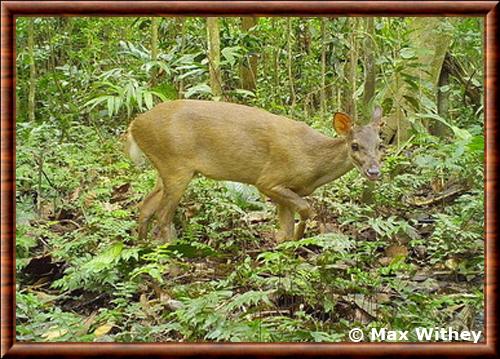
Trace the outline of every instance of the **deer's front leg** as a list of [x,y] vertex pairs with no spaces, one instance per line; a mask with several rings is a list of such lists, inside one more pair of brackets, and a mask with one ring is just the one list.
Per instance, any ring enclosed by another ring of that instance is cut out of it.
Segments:
[[[293,212],[298,212],[301,218],[297,232],[295,235],[290,236],[290,238],[299,239],[303,236],[305,228],[305,224],[306,220],[313,217],[314,213],[309,205],[306,200],[305,200],[294,192],[287,188],[278,186],[270,189],[261,189],[261,191],[281,206],[288,207],[292,214],[292,222],[293,220]],[[292,231],[293,234],[293,228]]]

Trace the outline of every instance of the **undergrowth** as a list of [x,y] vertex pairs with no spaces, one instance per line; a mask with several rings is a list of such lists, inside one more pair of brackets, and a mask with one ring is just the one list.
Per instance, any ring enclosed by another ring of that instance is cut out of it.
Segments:
[[277,244],[273,233],[277,226],[274,205],[250,187],[198,177],[189,185],[176,214],[178,240],[164,245],[154,229],[147,242],[139,243],[136,239],[137,204],[153,187],[157,174],[150,168],[135,168],[125,156],[115,134],[76,124],[62,136],[54,126],[46,124],[35,127],[21,123],[16,126],[18,146],[16,171],[17,199],[16,261],[17,271],[17,339],[23,341],[116,341],[123,342],[178,341],[289,342],[296,341],[329,342],[348,341],[347,332],[354,327],[410,330],[416,327],[470,327],[483,329],[484,231],[483,167],[479,140],[445,143],[429,135],[419,135],[403,149],[389,148],[385,154],[383,180],[371,187],[354,171],[317,191],[309,200],[318,216],[308,223],[305,239]]

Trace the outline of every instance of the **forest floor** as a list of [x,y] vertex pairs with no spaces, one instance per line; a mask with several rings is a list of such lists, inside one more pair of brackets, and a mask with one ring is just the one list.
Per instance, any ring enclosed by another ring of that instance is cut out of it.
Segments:
[[[418,327],[484,330],[484,259],[483,220],[484,216],[482,180],[464,180],[460,176],[464,164],[458,160],[445,176],[434,177],[428,167],[429,155],[437,162],[450,155],[422,140],[421,147],[388,153],[382,182],[371,186],[354,171],[339,180],[320,189],[308,199],[318,216],[308,223],[305,239],[277,244],[275,237],[276,222],[274,205],[250,187],[233,183],[212,181],[201,177],[194,179],[184,196],[176,214],[177,240],[164,245],[153,228],[148,241],[138,242],[136,238],[137,206],[154,184],[157,175],[150,167],[138,169],[125,157],[115,136],[83,126],[55,144],[44,141],[55,129],[36,131],[18,126],[17,183],[17,340],[24,341],[322,341],[328,342],[349,341],[348,332],[353,327],[410,330]],[[410,332],[409,341],[417,340]]]

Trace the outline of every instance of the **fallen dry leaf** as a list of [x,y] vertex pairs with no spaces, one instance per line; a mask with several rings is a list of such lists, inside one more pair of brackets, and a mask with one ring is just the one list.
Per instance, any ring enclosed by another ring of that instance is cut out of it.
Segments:
[[43,203],[42,203],[39,209],[39,214],[40,218],[44,219],[48,219],[52,217],[54,213],[54,204],[51,202],[45,202]]
[[391,297],[388,294],[384,293],[377,293],[374,298],[374,300],[378,303],[385,304],[383,303],[388,303],[391,301]]
[[70,202],[74,202],[79,198],[81,189],[80,187],[77,187],[76,190],[71,193],[69,197]]
[[116,204],[107,203],[109,202],[105,202],[103,203],[103,207],[106,211],[110,211],[111,212],[120,208],[120,205],[115,203]]
[[385,249],[385,253],[387,257],[393,258],[400,257],[407,257],[408,253],[408,250],[406,246],[398,245],[391,245]]
[[270,217],[270,215],[265,211],[252,211],[254,212],[249,212],[245,217],[246,221],[247,221],[250,223],[264,222],[268,220]]
[[319,232],[322,234],[327,233],[338,232],[338,228],[335,224],[319,222]]
[[50,330],[45,333],[44,332],[41,336],[47,340],[45,341],[50,341],[59,338],[67,333],[68,331],[67,329],[55,328],[51,328]]
[[458,268],[459,264],[459,261],[455,258],[450,258],[446,260],[444,264],[446,268],[447,268],[454,271]]
[[379,264],[383,266],[387,266],[388,265],[392,262],[392,258],[388,257],[382,257],[378,259]]
[[79,336],[87,334],[92,324],[93,324],[98,313],[97,311],[94,311],[90,316],[86,318],[83,322],[82,328],[77,332],[78,337]]
[[110,330],[114,327],[114,323],[106,323],[106,324],[99,326],[94,332],[94,334],[97,338],[105,335],[110,332]]

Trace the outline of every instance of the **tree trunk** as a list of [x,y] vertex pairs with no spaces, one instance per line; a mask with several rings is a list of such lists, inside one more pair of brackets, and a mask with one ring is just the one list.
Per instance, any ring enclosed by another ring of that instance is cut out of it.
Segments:
[[287,18],[287,61],[288,77],[290,90],[291,104],[291,115],[293,115],[294,109],[296,102],[296,95],[295,91],[292,64],[293,60],[292,49],[292,27],[291,18]]
[[[449,72],[447,66],[442,66],[441,71],[439,77],[437,88],[437,105],[438,115],[443,118],[449,120],[449,115],[448,111],[449,109],[449,91],[441,92],[441,87],[449,85]],[[439,121],[434,121],[429,128],[429,132],[434,135],[438,137],[444,137],[450,134],[449,127]]]
[[374,49],[374,17],[370,17],[366,19],[366,34],[364,46],[365,70],[365,78],[364,91],[363,102],[366,109],[374,96],[375,92],[376,70],[375,66]]
[[[363,53],[365,68],[365,79],[363,97],[363,106],[365,111],[367,121],[370,121],[371,117],[371,108],[370,104],[374,96],[375,92],[376,71],[374,53],[374,17],[365,18],[365,38],[363,50],[364,54]],[[375,185],[373,181],[368,181],[364,189],[363,188],[362,199],[363,203],[373,203],[373,194],[375,190]]]
[[[451,41],[451,36],[449,31],[443,31],[443,24],[447,19],[436,17],[427,18],[420,17],[414,19],[410,26],[410,49],[414,50],[417,58],[415,62],[420,65],[417,67],[410,67],[405,69],[405,73],[432,84],[436,95],[436,91],[439,77],[446,53]],[[389,88],[385,97],[393,99],[394,109],[386,118],[387,125],[385,126],[383,136],[387,142],[396,143],[399,145],[402,141],[406,141],[410,137],[409,130],[411,127],[410,123],[407,119],[408,115],[414,113],[415,109],[407,99],[409,97],[416,98],[415,90],[401,78],[400,74],[396,73]],[[420,103],[420,98],[416,100]]]
[[320,102],[321,116],[323,122],[326,117],[326,53],[327,49],[326,42],[326,23],[327,19],[323,17],[321,19],[321,38],[322,42],[321,53],[321,81],[320,98]]
[[357,80],[357,75],[358,53],[356,36],[357,28],[357,18],[349,18],[350,32],[349,45],[350,43],[349,55],[348,53],[349,59],[346,63],[344,69],[344,75],[346,78],[347,84],[344,88],[343,105],[343,109],[352,116],[354,122],[357,122],[357,106],[355,96]]
[[[243,60],[240,66],[240,72],[241,88],[254,92],[255,92],[257,84],[257,73],[258,59],[256,55],[251,53],[246,57]],[[241,17],[241,29],[243,33],[248,33],[250,29],[257,25],[257,17]]]
[[[274,85],[275,89],[277,89],[279,85],[279,67],[280,47],[278,46],[273,46],[273,75]],[[272,18],[271,23],[272,24],[272,28],[276,28],[277,24],[276,18]]]
[[300,20],[300,24],[301,26],[297,29],[298,31],[298,43],[300,44],[301,52],[305,53],[306,54],[310,54],[311,50],[311,33],[309,25],[310,19],[308,18],[301,18]]
[[220,47],[219,26],[217,17],[207,17],[207,26],[208,48],[208,56],[210,80],[210,85],[212,92],[213,98],[218,101],[222,95],[222,80],[220,68]]
[[[158,29],[160,18],[156,17],[152,17],[151,22],[151,60],[153,61],[157,61],[158,53]],[[153,87],[156,83],[158,74],[157,71],[153,71],[151,77],[151,84]]]
[[444,61],[443,66],[450,75],[460,82],[465,89],[464,92],[464,103],[472,105],[475,111],[481,106],[481,88],[474,85],[471,80],[475,73],[470,74],[466,71],[461,63],[454,57],[447,53]]
[[35,120],[35,106],[36,84],[36,72],[34,52],[34,19],[29,17],[28,22],[28,46],[29,62],[30,74],[29,81],[28,104],[28,117],[29,121],[34,122]]
[[[182,17],[178,17],[179,21],[181,21],[181,27],[180,31],[181,35],[180,52],[182,55],[184,52],[185,43],[186,35],[186,24],[187,18]],[[183,98],[184,94],[184,79],[180,79],[182,80],[179,80],[178,89],[178,98]]]

